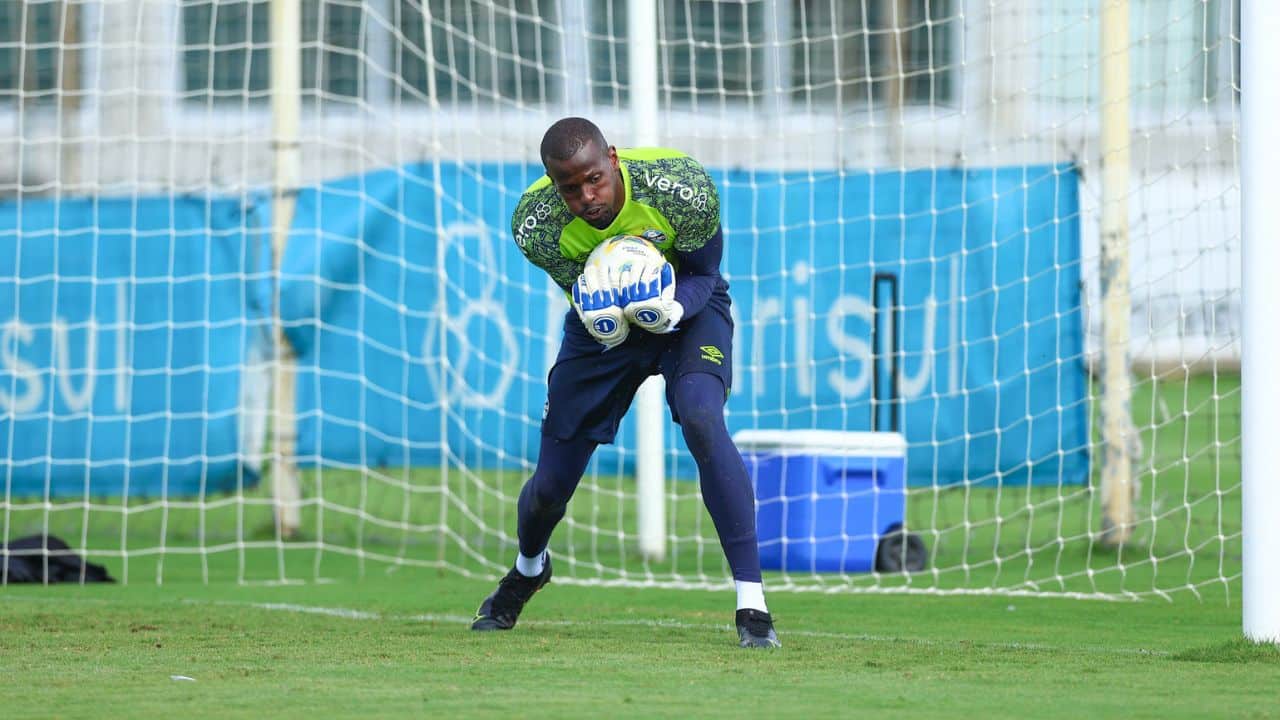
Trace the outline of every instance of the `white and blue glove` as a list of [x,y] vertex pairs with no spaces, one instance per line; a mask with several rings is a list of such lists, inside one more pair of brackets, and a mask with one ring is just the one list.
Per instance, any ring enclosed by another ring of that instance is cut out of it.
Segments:
[[588,262],[571,290],[573,305],[589,334],[607,350],[623,343],[629,335],[629,325],[619,301],[619,293],[606,268],[597,263]]
[[619,301],[627,321],[648,332],[660,334],[672,332],[683,316],[684,308],[675,298],[675,271],[670,263],[659,255],[659,259],[624,271],[618,279]]

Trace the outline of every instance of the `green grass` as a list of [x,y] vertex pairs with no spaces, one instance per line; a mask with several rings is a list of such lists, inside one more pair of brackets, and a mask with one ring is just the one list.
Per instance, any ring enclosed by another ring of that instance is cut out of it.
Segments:
[[368,566],[362,580],[348,564],[335,582],[299,585],[175,582],[162,585],[0,588],[0,689],[6,718],[394,717],[876,717],[1146,718],[1279,717],[1280,652],[1241,642],[1239,608],[1218,603],[1114,602],[1041,598],[775,593],[769,599],[785,647],[775,652],[738,650],[729,628],[732,594],[724,592],[587,588],[555,583],[539,594],[514,632],[473,635],[466,618],[492,584],[451,573],[402,568],[390,573]]

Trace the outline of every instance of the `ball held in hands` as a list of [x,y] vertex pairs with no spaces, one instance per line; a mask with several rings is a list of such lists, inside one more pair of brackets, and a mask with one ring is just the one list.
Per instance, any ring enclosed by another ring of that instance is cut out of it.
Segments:
[[610,245],[609,257],[616,260],[610,264],[617,284],[620,305],[628,322],[651,333],[664,333],[672,331],[683,315],[683,308],[675,299],[675,270],[652,242],[633,236],[621,236],[605,242]]
[[624,282],[620,288],[620,303],[624,310],[624,315],[631,324],[653,333],[664,333],[672,331],[683,315],[683,307],[674,299],[675,285],[675,275],[673,267],[665,260],[660,264],[646,267],[638,279],[629,284]]
[[674,299],[675,283],[675,270],[653,243],[637,236],[619,235],[601,242],[587,259],[583,272],[573,290],[574,303],[584,324],[595,339],[609,349],[626,340],[631,324],[652,333],[664,333],[672,331],[683,315],[683,307]]
[[574,307],[589,334],[607,349],[613,348],[625,341],[629,334],[630,328],[619,302],[618,292],[609,275],[609,269],[593,251],[571,292]]

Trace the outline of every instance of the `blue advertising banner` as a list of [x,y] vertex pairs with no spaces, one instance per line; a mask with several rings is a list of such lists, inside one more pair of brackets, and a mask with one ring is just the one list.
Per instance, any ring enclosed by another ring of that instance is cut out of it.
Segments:
[[[909,441],[908,470],[912,484],[986,483],[1084,483],[1088,477],[1088,424],[1081,310],[1078,176],[1069,165],[1009,168],[830,173],[718,172],[727,251],[723,268],[730,281],[737,323],[734,391],[729,403],[730,427],[872,429],[901,429]],[[510,212],[521,191],[541,170],[520,164],[443,165],[412,165],[337,181],[301,191],[282,275],[282,315],[298,354],[299,451],[304,462],[355,466],[439,464],[446,439],[451,461],[473,467],[521,467],[535,460],[546,372],[559,337],[564,301],[508,238]],[[609,448],[598,454],[608,468],[625,468],[629,457]],[[681,452],[674,472],[692,478],[693,463]],[[634,430],[625,422],[619,439],[630,445]]]
[[[736,322],[730,428],[900,429],[907,436],[911,483],[1084,483],[1088,477],[1088,422],[1080,290],[1078,179],[1071,166],[839,173],[717,172]],[[230,490],[256,483],[266,406],[271,277],[265,208],[234,199],[158,197],[0,203],[0,439],[9,496],[178,496]],[[509,216],[518,194],[541,170],[522,164],[407,166],[334,181],[301,191],[281,275],[281,316],[298,356],[298,447],[301,463],[360,467],[440,464],[446,446],[450,463],[476,468],[524,468],[535,460],[546,376],[562,331],[566,300],[509,240]],[[629,471],[632,454],[605,447],[597,456],[602,472]],[[677,452],[672,473],[693,478],[695,471],[687,452]],[[632,447],[635,430],[627,420],[618,437]],[[683,449],[677,428],[667,428],[669,444]]]
[[9,497],[178,496],[231,490],[258,482],[253,450],[260,447],[265,405],[269,395],[264,376],[246,371],[269,338],[269,245],[262,219],[238,200],[201,197],[31,200],[0,205],[0,444],[6,462],[4,484]]

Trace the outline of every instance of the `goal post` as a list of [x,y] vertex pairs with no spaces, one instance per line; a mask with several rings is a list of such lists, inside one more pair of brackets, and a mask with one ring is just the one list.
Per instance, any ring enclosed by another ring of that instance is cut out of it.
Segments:
[[271,46],[271,103],[274,170],[272,193],[272,272],[276,278],[273,295],[274,345],[272,423],[272,487],[276,505],[276,525],[281,538],[291,538],[301,526],[301,492],[296,462],[296,358],[280,320],[279,276],[294,214],[299,175],[299,151],[298,128],[301,98],[301,16],[299,0],[272,0],[270,28]]
[[1131,315],[1129,242],[1130,150],[1129,0],[1104,0],[1101,14],[1100,67],[1100,161],[1102,178],[1100,278],[1102,295],[1101,406],[1103,518],[1101,540],[1104,545],[1119,547],[1128,542],[1134,522],[1133,499],[1132,448],[1137,442],[1131,417],[1130,328]]
[[1243,310],[1242,424],[1243,472],[1243,626],[1245,637],[1258,642],[1280,643],[1280,498],[1280,485],[1274,471],[1276,465],[1271,443],[1276,428],[1280,428],[1280,388],[1271,371],[1276,358],[1280,356],[1280,328],[1274,316],[1274,308],[1280,307],[1280,284],[1275,282],[1274,271],[1280,264],[1276,241],[1280,236],[1280,218],[1267,194],[1279,181],[1280,143],[1273,128],[1280,111],[1280,91],[1271,80],[1275,68],[1280,67],[1280,50],[1272,40],[1280,30],[1280,8],[1260,0],[1244,0],[1241,21],[1241,130]]
[[[637,516],[640,552],[653,561],[665,560],[667,535],[666,510],[666,454],[663,406],[665,385],[661,376],[655,376],[642,383],[635,400],[636,414],[636,450]],[[655,0],[627,0],[628,24],[628,72],[633,142],[636,147],[651,147],[659,145],[657,110],[659,106],[657,4]]]

